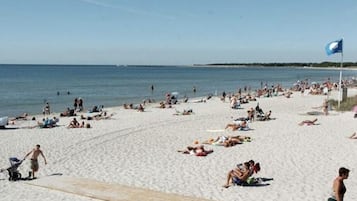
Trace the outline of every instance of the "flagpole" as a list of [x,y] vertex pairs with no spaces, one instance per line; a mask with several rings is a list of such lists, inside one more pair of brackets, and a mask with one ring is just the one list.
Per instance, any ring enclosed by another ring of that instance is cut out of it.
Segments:
[[341,92],[342,86],[341,87],[342,83],[342,76],[343,60],[343,50],[341,53],[341,57],[340,70],[339,85],[339,91],[338,106],[339,110],[340,108],[340,103],[342,99],[342,90]]

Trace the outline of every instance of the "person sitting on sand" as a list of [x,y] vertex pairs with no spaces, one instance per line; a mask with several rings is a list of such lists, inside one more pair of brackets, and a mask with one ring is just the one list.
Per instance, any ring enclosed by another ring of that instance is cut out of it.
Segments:
[[133,104],[132,103],[128,104],[124,103],[126,104],[123,104],[123,108],[126,109],[133,109]]
[[199,156],[206,156],[214,151],[212,150],[206,150],[203,145],[200,145],[195,147],[189,146],[188,146],[186,150],[178,150],[178,152],[180,152],[184,154],[187,154]]
[[257,179],[253,178],[252,175],[260,171],[260,163],[256,163],[252,160],[249,161],[242,164],[238,164],[236,168],[230,171],[229,172],[227,175],[227,180],[225,185],[223,185],[223,187],[228,188],[233,182],[236,184],[240,185],[256,183],[257,181]]
[[163,108],[162,109],[166,108],[166,106],[164,102],[162,100],[159,104],[159,108]]
[[234,96],[232,96],[230,105],[232,109],[239,109],[240,107],[240,101]]
[[90,110],[87,111],[90,113],[100,112],[104,109],[104,105],[99,105],[101,106],[94,105],[96,106],[92,106],[94,107]]
[[248,126],[247,121],[243,120],[244,121],[235,121],[232,123],[226,125],[225,129],[230,128],[232,128],[232,131],[239,130],[237,129],[241,129],[243,130],[248,128]]
[[236,168],[228,172],[227,177],[226,184],[222,186],[226,188],[230,187],[230,185],[234,183],[241,184],[247,183],[247,179],[251,176],[251,171],[249,171],[250,167],[250,166],[249,162],[245,162],[244,164],[244,168],[243,172],[240,168]]
[[45,118],[47,119],[43,118],[42,121],[43,122],[37,122],[37,126],[29,127],[30,128],[37,128],[35,127],[44,128],[51,128],[56,127],[58,122],[59,122],[59,119],[55,117],[52,118],[54,119]]
[[142,104],[139,104],[137,108],[137,111],[142,112],[144,112],[144,108]]
[[91,128],[91,125],[89,123],[85,123],[83,120],[79,127],[80,128]]
[[297,124],[301,126],[305,124],[309,126],[312,125],[317,125],[315,124],[318,119],[316,117],[315,119],[311,121],[312,120],[305,120],[299,123],[300,124]]
[[77,118],[73,118],[69,125],[68,124],[68,128],[79,128],[80,127],[80,123],[75,119]]
[[258,119],[261,121],[266,121],[272,119],[270,118],[272,111],[271,110],[265,114],[263,115],[265,116],[262,116]]

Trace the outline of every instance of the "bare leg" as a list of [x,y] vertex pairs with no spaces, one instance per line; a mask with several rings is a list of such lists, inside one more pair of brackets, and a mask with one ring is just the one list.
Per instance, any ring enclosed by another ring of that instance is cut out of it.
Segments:
[[232,182],[233,170],[232,170],[228,173],[227,178],[227,180],[225,185],[222,186],[225,188],[231,187],[230,186],[230,185]]
[[35,171],[36,173],[35,169],[32,169],[32,177],[34,180],[35,176]]
[[235,131],[239,129],[240,127],[240,125],[235,125],[232,127],[232,131]]
[[356,132],[355,132],[348,138],[353,139],[357,139]]

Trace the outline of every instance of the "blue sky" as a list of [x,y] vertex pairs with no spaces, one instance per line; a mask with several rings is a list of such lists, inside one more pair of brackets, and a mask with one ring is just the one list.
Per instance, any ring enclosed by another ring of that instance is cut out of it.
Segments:
[[323,49],[327,43],[337,39],[344,38],[344,61],[357,61],[357,0],[301,0],[297,1],[277,0],[140,0],[0,0],[0,63],[89,64],[157,64],[166,65],[185,64],[265,62],[303,62],[340,61],[340,53],[327,57]]

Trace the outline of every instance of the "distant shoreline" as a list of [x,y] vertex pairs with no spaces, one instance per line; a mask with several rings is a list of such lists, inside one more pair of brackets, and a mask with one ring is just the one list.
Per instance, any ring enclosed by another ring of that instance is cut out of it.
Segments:
[[[203,64],[171,65],[165,65],[161,64],[153,65],[147,64],[149,65],[141,65],[143,64],[138,65],[132,64],[134,65],[114,64],[0,64],[0,67],[5,66],[27,66],[31,67],[33,66],[40,67],[44,66],[49,67],[47,66],[60,67],[70,66],[87,67],[94,67],[96,66],[111,67],[127,68],[134,67],[178,67],[209,68],[247,68],[252,67],[265,68],[289,68],[312,69],[335,70],[341,69],[337,63],[328,63],[332,65],[326,66],[318,66],[322,63],[309,64],[303,63],[246,63],[238,64],[240,63],[234,64],[235,63],[229,64],[231,63],[223,64],[218,63],[216,64]],[[357,63],[353,63],[349,62],[345,62],[348,66],[341,68],[344,70],[357,70]]]
[[[265,65],[233,65],[226,64],[228,65],[214,64],[194,64],[196,65],[192,65],[192,67],[199,67],[197,68],[203,67],[210,68],[208,67],[220,68],[218,67],[227,68],[247,68],[252,67],[271,68],[290,68],[309,69],[314,69],[331,70],[340,70],[340,67],[328,67],[302,66],[287,66],[289,65],[283,66],[277,66],[271,65],[273,66]],[[357,70],[357,66],[349,66],[347,67],[343,67],[342,70]]]

